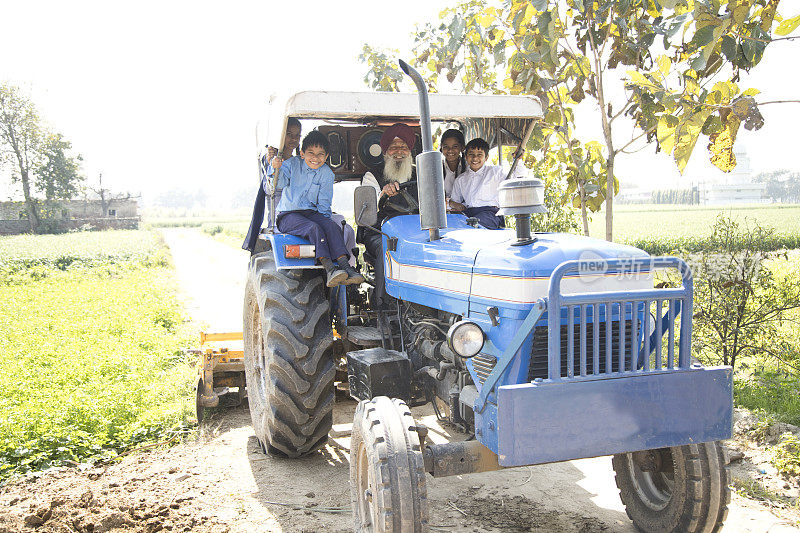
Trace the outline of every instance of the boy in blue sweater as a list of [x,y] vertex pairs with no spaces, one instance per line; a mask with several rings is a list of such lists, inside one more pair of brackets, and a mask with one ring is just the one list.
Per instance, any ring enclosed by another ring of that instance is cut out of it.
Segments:
[[277,157],[273,158],[271,165],[278,174],[276,188],[284,190],[277,208],[277,226],[279,231],[306,239],[315,245],[316,257],[327,273],[327,286],[332,287],[342,284],[359,284],[365,280],[348,262],[349,253],[345,246],[341,227],[331,220],[331,206],[333,194],[334,174],[330,167],[325,163],[329,146],[328,137],[317,131],[312,131],[303,139],[300,155],[284,161]]

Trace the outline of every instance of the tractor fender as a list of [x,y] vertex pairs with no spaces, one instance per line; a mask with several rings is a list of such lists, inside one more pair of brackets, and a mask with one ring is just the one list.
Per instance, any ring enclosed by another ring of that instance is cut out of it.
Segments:
[[321,265],[316,264],[315,257],[308,258],[290,259],[285,256],[285,247],[291,245],[310,245],[309,241],[292,235],[277,233],[262,233],[258,239],[255,250],[259,252],[267,249],[271,249],[273,254],[277,270],[292,269],[322,269]]

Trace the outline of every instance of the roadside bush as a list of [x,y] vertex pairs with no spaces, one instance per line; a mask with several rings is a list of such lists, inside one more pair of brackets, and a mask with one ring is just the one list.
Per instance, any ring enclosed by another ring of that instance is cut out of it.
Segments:
[[708,242],[708,248],[699,253],[690,254],[686,257],[694,273],[694,349],[698,358],[705,362],[735,366],[739,359],[749,356],[762,360],[765,355],[784,362],[794,357],[795,350],[783,333],[783,327],[789,317],[789,312],[800,307],[800,274],[795,267],[791,272],[775,273],[765,261],[776,258],[776,253],[763,251],[763,243],[773,238],[772,230],[765,229],[756,223],[749,227],[743,226],[729,218],[719,216]]
[[[533,232],[554,232],[579,233],[580,230],[576,211],[567,200],[568,196],[566,185],[560,178],[552,175],[546,175],[544,179],[545,183],[545,196],[544,200],[547,213],[539,215],[532,215],[531,221]],[[513,217],[506,219],[513,221]]]
[[222,232],[224,228],[220,225],[203,225],[202,230],[204,232],[212,236],[213,236]]
[[795,436],[790,434],[784,435],[780,442],[773,448],[771,461],[779,473],[787,477],[800,476],[800,440]]

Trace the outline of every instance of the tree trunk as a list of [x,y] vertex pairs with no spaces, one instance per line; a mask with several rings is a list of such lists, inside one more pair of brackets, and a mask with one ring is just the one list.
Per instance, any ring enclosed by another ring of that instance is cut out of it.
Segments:
[[588,224],[588,216],[586,202],[586,195],[583,183],[579,184],[579,192],[581,200],[581,213],[583,229],[585,236],[590,236]]
[[[30,132],[21,132],[18,134],[13,125],[8,123],[9,119],[4,114],[4,140],[11,149],[15,158],[20,174],[20,182],[22,183],[23,195],[30,228],[32,233],[38,233],[40,224],[37,202],[31,193],[30,175],[29,171],[31,167],[29,157],[32,150],[29,136]],[[22,135],[22,140],[19,139],[19,135]]]
[[39,229],[39,220],[38,211],[35,198],[32,197],[30,189],[30,181],[28,172],[20,160],[20,178],[23,188],[23,192],[26,209],[31,230],[32,233],[37,233]]
[[609,118],[606,112],[607,106],[605,99],[603,79],[603,69],[600,55],[602,52],[598,49],[593,37],[591,28],[589,32],[594,58],[597,94],[598,103],[601,113],[603,133],[608,154],[607,163],[606,202],[606,240],[613,241],[613,207],[614,185],[614,162],[615,154]]
[[610,128],[605,140],[609,151],[609,156],[607,162],[606,204],[605,220],[606,224],[606,240],[613,241],[613,216],[614,184],[614,161],[615,157],[613,143],[611,139]]

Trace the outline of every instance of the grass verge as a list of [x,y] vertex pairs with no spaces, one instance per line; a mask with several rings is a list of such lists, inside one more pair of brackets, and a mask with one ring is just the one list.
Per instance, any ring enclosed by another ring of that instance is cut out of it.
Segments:
[[[800,504],[787,497],[781,495],[768,490],[756,480],[748,479],[743,479],[733,476],[731,486],[734,492],[745,498],[761,501],[767,503],[772,507],[800,510]],[[800,523],[793,523],[797,527]]]
[[201,231],[219,241],[240,249],[249,227],[249,223],[206,223],[201,226]]
[[737,378],[734,382],[734,395],[737,405],[753,411],[761,410],[776,417],[778,421],[800,426],[800,384],[800,379],[775,371],[762,371],[757,374],[747,375],[738,372]]

